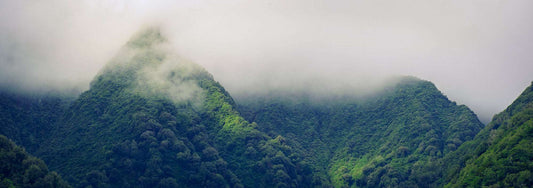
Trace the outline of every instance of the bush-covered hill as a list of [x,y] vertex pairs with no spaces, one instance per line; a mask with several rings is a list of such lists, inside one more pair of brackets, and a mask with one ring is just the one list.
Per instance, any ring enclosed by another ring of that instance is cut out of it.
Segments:
[[[533,90],[531,86],[506,110],[495,117],[491,123],[484,128],[473,112],[466,107],[450,101],[431,82],[404,76],[374,95],[361,98],[358,94],[341,96],[319,96],[314,93],[283,92],[248,96],[234,101],[227,91],[203,68],[176,55],[158,29],[151,28],[139,33],[130,40],[93,80],[89,89],[74,99],[62,96],[37,96],[0,92],[0,132],[24,147],[30,153],[43,159],[51,170],[56,171],[74,187],[479,187],[483,186],[504,187],[532,187],[532,158],[531,139]],[[4,137],[0,137],[1,187],[34,185],[38,187],[60,187],[67,186],[57,174],[49,171],[42,161],[30,156]]]
[[533,89],[533,85],[530,86],[504,111],[495,116],[491,122],[478,134],[474,140],[467,142],[455,152],[446,157],[444,162],[447,166],[444,178],[442,181],[447,187],[480,187],[484,186],[495,187],[533,187]]
[[345,98],[332,100],[328,99],[319,102],[311,100],[306,94],[298,95],[292,98],[285,95],[257,96],[248,96],[239,103],[239,108],[248,120],[258,122],[259,129],[274,135],[279,134],[291,141],[289,145],[297,148],[306,161],[314,165],[314,170],[337,187],[349,186],[366,187],[426,187],[431,185],[432,181],[427,174],[422,172],[422,168],[432,167],[431,163],[455,150],[464,142],[472,139],[483,126],[474,113],[465,106],[450,101],[430,82],[407,77],[373,97],[365,99]]
[[113,60],[104,68],[91,84],[91,88],[82,94],[72,104],[58,122],[58,129],[52,133],[51,139],[44,143],[38,152],[49,164],[51,168],[59,171],[70,182],[79,187],[176,187],[180,186],[191,187],[298,187],[307,186],[312,174],[308,166],[301,161],[284,142],[283,138],[272,139],[258,130],[256,124],[247,122],[234,108],[234,102],[227,92],[203,68],[179,58],[167,50],[166,39],[162,37],[157,29],[149,29],[132,38]]

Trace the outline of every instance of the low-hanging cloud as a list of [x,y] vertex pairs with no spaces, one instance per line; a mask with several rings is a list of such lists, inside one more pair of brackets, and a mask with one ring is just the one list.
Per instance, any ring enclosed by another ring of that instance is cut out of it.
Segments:
[[339,0],[335,1],[284,1],[280,0],[258,1],[231,0],[227,1],[134,1],[69,1],[65,0],[37,1],[8,1],[0,1],[0,84],[28,91],[74,88],[87,89],[90,81],[99,70],[142,25],[159,24],[179,54],[203,66],[234,95],[273,89],[302,89],[331,87],[326,91],[334,91],[339,88],[352,87],[362,91],[375,85],[389,75],[411,75],[432,81],[451,99],[469,105],[485,122],[495,113],[502,110],[533,80],[533,45],[532,0],[476,0],[472,1],[446,0],[429,1],[425,0],[394,1],[390,0],[362,1]]
[[168,40],[162,36],[158,27],[148,27],[142,29],[134,35],[104,67],[98,74],[98,79],[91,83],[91,87],[96,87],[103,82],[100,80],[116,82],[125,87],[125,91],[148,99],[165,100],[172,102],[177,105],[189,105],[197,110],[201,110],[205,99],[205,91],[200,87],[198,79],[207,74],[203,68],[175,54],[175,50],[168,44]]
[[188,61],[175,55],[168,49],[162,48],[161,51],[165,53],[165,57],[163,61],[153,66],[147,66],[138,71],[136,78],[138,78],[132,87],[132,91],[138,94],[149,97],[154,96],[159,96],[169,100],[178,105],[189,104],[197,110],[201,109],[205,95],[205,91],[200,87],[198,81],[192,78],[196,75],[201,74],[204,70],[191,62]]

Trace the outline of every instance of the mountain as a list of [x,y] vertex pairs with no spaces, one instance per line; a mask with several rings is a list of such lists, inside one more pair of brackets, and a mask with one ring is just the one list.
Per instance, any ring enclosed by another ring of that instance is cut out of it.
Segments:
[[533,111],[533,82],[506,110],[496,115],[490,123],[476,136],[474,140],[467,142],[455,152],[446,157],[445,163],[452,164],[447,166],[447,173],[443,181],[446,187],[478,187],[482,186],[495,187],[533,187]]
[[0,187],[70,187],[57,173],[49,170],[45,163],[41,160],[28,154],[24,149],[18,146],[6,137],[4,135],[0,135]]
[[52,94],[22,94],[0,88],[0,187],[68,187],[65,180],[75,187],[483,187],[532,187],[533,146],[533,86],[528,87],[505,111],[495,116],[492,122],[485,127],[469,108],[451,101],[437,89],[433,83],[413,77],[399,77],[374,94],[348,93],[344,94],[298,90],[258,93],[234,98],[202,67],[177,55],[158,28],[148,28],[132,37],[95,77],[88,90],[75,97]]
[[309,166],[303,163],[281,137],[273,139],[257,129],[257,124],[246,121],[235,109],[233,99],[213,77],[202,68],[173,54],[165,39],[156,28],[150,28],[134,36],[94,79],[89,90],[83,93],[74,101],[58,121],[56,129],[36,153],[49,163],[49,167],[60,172],[65,179],[77,187],[211,187],[307,187],[312,175]]
[[405,77],[374,96],[363,99],[348,97],[316,99],[305,93],[293,95],[277,94],[242,97],[238,107],[247,120],[257,122],[259,129],[273,135],[281,135],[289,140],[289,145],[297,149],[308,163],[315,164],[314,171],[330,181],[334,187],[354,186],[359,187],[429,187],[432,183],[428,175],[420,172],[436,160],[457,149],[463,142],[473,139],[483,126],[474,113],[465,106],[449,101],[432,83],[411,77]]

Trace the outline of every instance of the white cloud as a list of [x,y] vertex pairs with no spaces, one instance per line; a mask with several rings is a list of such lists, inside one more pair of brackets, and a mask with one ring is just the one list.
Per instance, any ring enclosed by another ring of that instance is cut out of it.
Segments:
[[411,75],[432,81],[451,99],[471,106],[485,122],[491,115],[504,109],[533,79],[533,43],[532,0],[476,0],[472,1],[446,0],[420,0],[398,1],[387,0],[365,1],[311,1],[295,0],[243,1],[239,0],[223,1],[167,1],[163,0],[149,1],[69,1],[65,0],[37,1],[8,1],[0,1],[0,84],[5,85],[17,85],[24,88],[44,87],[49,88],[80,86],[85,89],[94,75],[142,25],[156,23],[164,26],[165,32],[180,54],[202,65],[232,93],[237,94],[242,91],[264,89],[264,86],[279,87],[303,86],[311,80],[324,80],[328,83],[364,83],[369,80],[376,80],[386,75]]

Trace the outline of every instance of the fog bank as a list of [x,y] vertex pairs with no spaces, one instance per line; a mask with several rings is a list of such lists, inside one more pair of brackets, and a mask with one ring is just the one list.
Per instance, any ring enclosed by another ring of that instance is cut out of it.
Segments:
[[52,0],[47,1],[23,1],[7,0],[0,3],[0,85],[30,92],[56,90],[87,89],[90,81],[130,37],[144,25],[159,24],[180,55],[205,67],[233,95],[248,92],[261,92],[273,89],[302,89],[313,88],[324,91],[338,92],[338,88],[356,88],[356,92],[364,92],[374,88],[386,77],[394,75],[411,75],[434,82],[450,99],[469,106],[486,122],[495,114],[510,104],[533,79],[533,21],[533,2],[526,0],[476,0],[472,1],[446,0],[429,1],[425,0],[394,1],[390,0],[362,1],[283,1],[279,0],[259,1],[145,1],[141,0],[85,1]]

